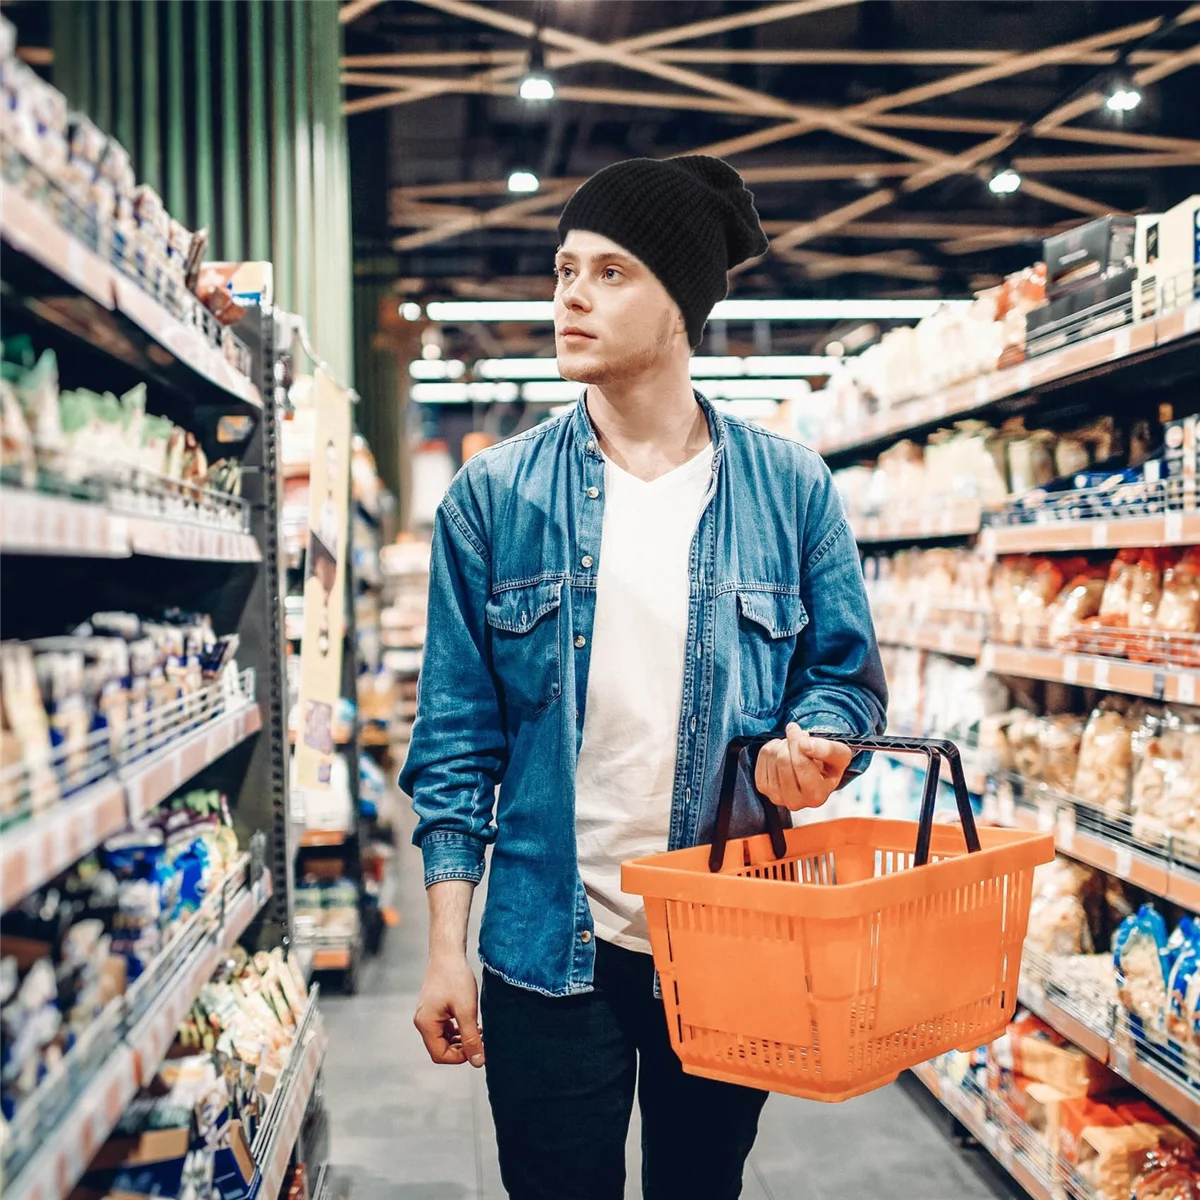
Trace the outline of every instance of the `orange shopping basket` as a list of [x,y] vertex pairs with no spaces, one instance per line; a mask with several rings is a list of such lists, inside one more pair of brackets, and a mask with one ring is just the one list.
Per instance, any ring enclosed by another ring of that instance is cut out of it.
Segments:
[[[765,738],[735,740],[727,751],[714,843],[623,863],[622,889],[643,896],[672,1044],[687,1073],[833,1103],[893,1082],[900,1072],[951,1049],[971,1049],[1002,1033],[1015,1011],[1021,952],[1028,920],[1034,866],[1054,858],[1052,835],[975,826],[958,750],[952,742],[880,737],[841,739],[853,749],[912,752],[927,755],[928,768],[919,823],[857,817],[784,829],[778,809],[760,794],[769,833],[731,840],[728,836],[739,759],[746,754],[751,776]],[[962,828],[933,822],[941,756],[949,763]]]

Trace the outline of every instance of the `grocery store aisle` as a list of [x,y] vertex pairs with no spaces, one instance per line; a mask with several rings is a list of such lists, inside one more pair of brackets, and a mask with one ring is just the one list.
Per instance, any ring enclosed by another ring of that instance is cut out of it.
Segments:
[[[357,996],[322,995],[331,1039],[325,1067],[326,1102],[332,1116],[332,1167],[348,1188],[348,1200],[504,1200],[483,1074],[468,1068],[437,1068],[430,1064],[410,1020],[421,983],[425,949],[425,908],[418,853],[406,844],[399,848],[401,926],[388,931],[382,955],[363,964]],[[895,1086],[843,1106],[824,1106],[781,1097],[772,1098],[764,1111],[760,1135],[747,1172],[742,1200],[856,1200],[875,1195],[895,1200],[969,1200],[1022,1195],[1013,1185],[1001,1183],[983,1152],[959,1152],[947,1137],[948,1122],[926,1102],[916,1087]],[[640,1197],[636,1127],[630,1139],[628,1200]]]

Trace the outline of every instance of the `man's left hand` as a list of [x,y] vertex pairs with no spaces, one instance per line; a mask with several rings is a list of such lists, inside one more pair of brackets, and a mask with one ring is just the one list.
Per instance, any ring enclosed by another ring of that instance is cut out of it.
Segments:
[[786,737],[772,741],[763,746],[758,757],[755,780],[759,790],[773,802],[793,811],[821,807],[838,786],[853,757],[853,752],[843,743],[809,734],[793,722],[787,726]]

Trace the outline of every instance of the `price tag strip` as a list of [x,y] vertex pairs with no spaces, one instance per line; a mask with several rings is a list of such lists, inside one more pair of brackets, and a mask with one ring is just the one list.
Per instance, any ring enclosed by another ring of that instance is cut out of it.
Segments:
[[0,843],[0,900],[5,911],[42,884],[58,875],[128,823],[125,795],[118,781],[111,776],[100,780],[80,793],[56,804],[25,823],[5,831]]

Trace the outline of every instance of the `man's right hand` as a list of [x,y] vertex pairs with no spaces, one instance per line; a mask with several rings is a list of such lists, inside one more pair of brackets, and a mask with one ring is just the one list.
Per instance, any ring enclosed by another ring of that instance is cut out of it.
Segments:
[[465,954],[431,957],[413,1021],[433,1062],[442,1065],[458,1065],[468,1061],[476,1068],[485,1066],[484,1048],[478,1018],[478,984]]

